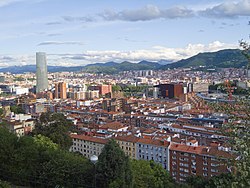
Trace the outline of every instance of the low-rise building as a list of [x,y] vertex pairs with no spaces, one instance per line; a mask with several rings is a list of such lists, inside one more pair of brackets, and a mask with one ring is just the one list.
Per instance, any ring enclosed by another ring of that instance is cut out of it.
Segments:
[[98,138],[92,136],[82,135],[78,135],[72,134],[71,137],[73,141],[73,145],[71,146],[70,151],[76,152],[80,152],[82,154],[86,157],[89,158],[93,155],[99,156],[104,146],[107,142],[107,140],[106,139]]
[[118,143],[121,148],[125,153],[128,156],[133,159],[136,159],[137,154],[136,151],[137,151],[136,146],[138,144],[136,144],[139,139],[139,138],[132,135],[128,135],[130,136],[119,136],[114,138],[117,143]]
[[170,142],[164,139],[163,140],[155,139],[140,138],[136,144],[136,149],[137,149],[136,153],[137,153],[136,159],[141,160],[152,160],[157,163],[161,164],[164,169],[169,170],[169,148]]

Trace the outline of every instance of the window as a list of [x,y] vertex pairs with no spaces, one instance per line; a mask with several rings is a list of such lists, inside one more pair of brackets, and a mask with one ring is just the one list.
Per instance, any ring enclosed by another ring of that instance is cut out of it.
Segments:
[[212,166],[214,167],[219,166],[219,164],[211,163],[211,167]]
[[217,161],[217,159],[213,157],[212,156],[211,161]]
[[185,170],[183,171],[188,173],[190,171],[187,169],[183,169]]
[[183,163],[181,163],[178,165],[188,167],[190,165]]
[[205,160],[209,159],[205,156],[203,156],[203,159]]
[[211,169],[211,172],[220,172],[216,169]]

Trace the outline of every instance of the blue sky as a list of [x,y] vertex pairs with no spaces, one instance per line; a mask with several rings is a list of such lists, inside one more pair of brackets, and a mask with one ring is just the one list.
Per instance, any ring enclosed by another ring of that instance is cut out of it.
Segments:
[[250,27],[249,23],[250,19],[250,0],[165,0],[167,1],[159,0],[125,0],[93,0],[89,1],[81,0],[0,0],[0,42],[1,46],[0,55],[0,67],[15,65],[35,64],[35,51],[45,51],[48,55],[48,64],[53,65],[63,65],[68,66],[83,65],[98,62],[116,61],[121,62],[126,60],[136,62],[143,60],[157,61],[163,59],[175,61],[192,56],[200,52],[211,51],[215,51],[228,48],[237,48],[239,39],[248,40]]

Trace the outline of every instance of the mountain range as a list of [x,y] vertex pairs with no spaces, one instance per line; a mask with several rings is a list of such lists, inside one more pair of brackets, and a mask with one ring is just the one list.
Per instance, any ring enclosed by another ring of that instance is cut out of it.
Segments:
[[[152,62],[144,60],[137,63],[133,63],[126,61],[119,63],[114,62],[100,63],[91,64],[84,66],[71,67],[55,66],[48,66],[48,72],[72,72],[81,71],[93,73],[100,73],[113,74],[117,73],[121,71],[140,70],[160,70],[165,69],[195,67],[204,66],[208,68],[227,68],[231,67],[238,68],[247,65],[248,61],[247,60],[239,49],[225,49],[227,50],[222,50],[215,52],[210,52],[200,53],[192,57],[175,62],[171,62],[166,60],[161,60],[157,62]],[[13,66],[2,68],[1,67],[0,72],[9,72],[14,74],[18,74],[26,72],[36,72],[36,65],[27,65],[25,66]]]

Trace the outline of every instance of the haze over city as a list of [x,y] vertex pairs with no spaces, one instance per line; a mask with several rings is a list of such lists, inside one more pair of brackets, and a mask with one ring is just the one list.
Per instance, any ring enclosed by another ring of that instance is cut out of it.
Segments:
[[84,65],[99,62],[103,62],[114,61],[119,62],[126,61],[137,62],[142,60],[157,61],[163,59],[171,61],[176,61],[181,59],[190,57],[200,52],[210,51],[214,51],[231,48],[238,48],[240,39],[248,39],[249,30],[250,0],[225,1],[219,0],[204,1],[206,0],[151,1],[150,0],[140,1],[82,1],[78,0],[74,1],[58,0],[0,0],[0,42],[2,46],[0,56],[0,67],[19,65],[35,64],[35,51],[45,51],[48,55],[48,65],[56,65],[71,66]]

